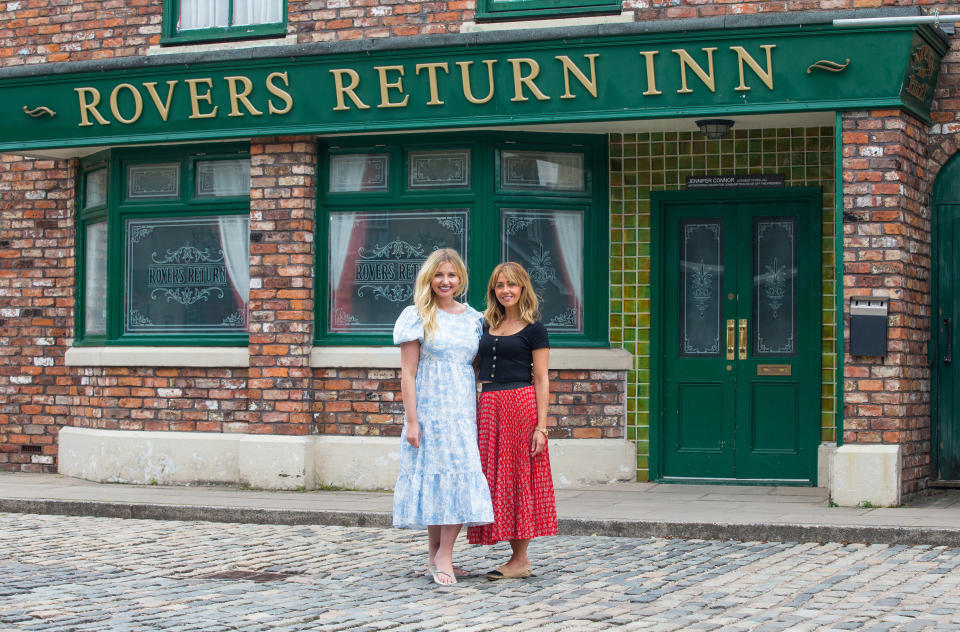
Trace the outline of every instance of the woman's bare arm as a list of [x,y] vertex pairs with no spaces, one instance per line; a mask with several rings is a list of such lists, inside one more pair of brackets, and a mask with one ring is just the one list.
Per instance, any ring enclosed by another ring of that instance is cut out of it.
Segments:
[[420,430],[417,413],[416,389],[416,377],[419,363],[420,345],[418,340],[401,343],[401,390],[406,421],[406,431],[405,438],[409,444],[416,448],[420,448]]
[[546,446],[547,440],[547,416],[549,397],[549,379],[548,375],[549,353],[549,348],[534,349],[532,353],[533,361],[533,383],[536,395],[537,425],[531,441],[531,456],[535,456],[541,453]]

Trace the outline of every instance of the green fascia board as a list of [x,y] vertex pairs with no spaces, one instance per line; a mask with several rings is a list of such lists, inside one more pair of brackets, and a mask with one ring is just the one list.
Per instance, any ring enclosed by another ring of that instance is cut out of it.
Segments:
[[[0,119],[17,123],[0,128],[0,151],[179,141],[247,138],[260,135],[416,130],[500,125],[750,114],[757,113],[903,107],[925,120],[945,45],[930,27],[901,25],[878,28],[838,28],[822,25],[673,33],[657,33],[387,50],[378,49],[334,54],[278,57],[159,65],[153,60],[96,72],[21,75],[0,73]],[[469,74],[472,102],[464,92],[463,67]],[[494,77],[491,98],[488,73]]]

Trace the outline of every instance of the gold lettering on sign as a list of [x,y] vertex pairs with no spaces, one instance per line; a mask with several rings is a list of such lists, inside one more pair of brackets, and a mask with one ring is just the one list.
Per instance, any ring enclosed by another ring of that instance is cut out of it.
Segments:
[[430,95],[430,99],[426,105],[443,105],[444,101],[440,100],[438,94],[437,73],[437,69],[442,69],[445,73],[449,74],[449,65],[445,62],[435,62],[431,63],[425,63],[417,64],[415,68],[416,75],[419,75],[421,70],[426,69],[428,76]]
[[554,57],[560,60],[563,66],[564,85],[565,90],[560,99],[571,99],[576,97],[570,91],[570,73],[572,73],[594,98],[597,98],[597,85],[595,63],[598,54],[587,54],[583,56],[589,60],[590,68],[590,79],[588,80],[586,76],[573,62],[568,56],[564,55]]
[[742,46],[731,46],[730,49],[734,51],[738,57],[739,77],[740,81],[739,85],[734,89],[737,91],[748,91],[752,89],[745,84],[744,69],[744,61],[748,65],[767,87],[770,90],[774,90],[771,52],[776,45],[767,44],[759,46],[766,52],[766,71],[764,71]]
[[[530,100],[523,95],[523,86],[526,86],[534,95],[538,100],[543,101],[551,99],[546,95],[535,85],[534,80],[539,75],[540,67],[537,61],[531,58],[514,58],[506,60],[513,65],[513,72],[515,95],[510,102],[524,102]],[[525,64],[529,67],[530,71],[527,75],[523,75],[521,69],[521,64]]]
[[925,99],[928,88],[927,84],[917,80],[915,76],[909,76],[905,90],[909,94],[920,101],[924,101]]
[[[142,114],[143,108],[142,97],[134,86],[126,83],[116,85],[110,94],[110,108],[116,120],[124,124],[130,124],[136,122]],[[133,96],[135,108],[134,109],[134,114],[132,118],[124,118],[119,111],[118,101],[118,97],[120,89],[127,89]]]
[[924,102],[930,86],[929,80],[933,75],[936,64],[936,60],[932,48],[926,45],[919,45],[913,49],[910,59],[910,71],[904,89],[907,93],[922,102]]
[[[245,76],[227,76],[223,79],[228,82],[228,86],[231,108],[231,113],[227,116],[232,117],[244,116],[239,110],[239,105],[242,104],[252,116],[262,116],[263,112],[256,109],[249,100],[248,95],[253,91],[253,85],[251,80]],[[243,88],[242,92],[238,92],[237,87],[238,83],[242,84]]]
[[682,49],[675,49],[672,51],[680,57],[681,79],[682,88],[677,91],[678,93],[691,93],[694,91],[687,86],[687,79],[686,68],[690,67],[711,92],[715,92],[714,64],[713,59],[713,52],[717,50],[717,47],[709,47],[701,49],[708,55],[708,71],[704,71],[702,67],[698,64],[686,50]]
[[[215,118],[219,106],[214,105],[211,111],[200,113],[200,101],[206,101],[208,105],[212,105],[212,93],[211,95],[212,82],[212,78],[203,78],[199,79],[188,79],[184,81],[189,85],[192,113],[188,118],[192,119]],[[207,90],[202,94],[198,92],[197,84],[203,84],[207,86]]]
[[[402,80],[405,71],[403,65],[394,65],[390,66],[374,66],[379,75],[381,102],[377,108],[385,108],[406,107],[409,100],[409,95],[405,95],[402,101],[398,102],[394,102],[390,101],[389,89],[398,90],[402,95],[403,91]],[[399,72],[399,76],[395,82],[388,82],[387,73],[391,71]]]
[[111,124],[101,116],[96,107],[100,103],[101,97],[100,93],[96,88],[90,87],[74,88],[78,95],[80,110],[81,121],[77,126],[92,126],[87,114],[92,114],[99,124],[104,125]]
[[455,63],[461,68],[462,84],[462,88],[464,96],[468,102],[475,104],[483,104],[488,102],[493,98],[495,91],[495,85],[493,75],[493,66],[498,60],[488,59],[481,62],[487,65],[488,83],[489,88],[488,95],[482,99],[475,98],[472,91],[469,69],[473,62],[471,61],[461,61]]
[[[349,106],[345,106],[344,95],[350,98],[351,100],[358,109],[368,109],[371,107],[361,101],[354,91],[359,86],[359,75],[354,69],[331,69],[330,71],[334,76],[337,105],[332,110],[337,111],[350,110]],[[346,86],[343,85],[343,78],[344,74],[350,78],[350,84]]]
[[152,100],[163,122],[167,122],[170,110],[174,86],[179,82],[176,80],[168,80],[167,83],[168,90],[165,102],[161,102],[160,97],[156,89],[157,82],[147,82],[143,84]]
[[647,90],[643,94],[644,96],[655,95],[662,95],[661,91],[657,90],[654,63],[654,58],[658,53],[658,51],[641,51],[639,54],[645,58],[645,63],[647,79]]
[[281,79],[286,87],[289,87],[289,82],[287,72],[274,72],[268,75],[266,79],[266,89],[273,95],[279,98],[285,103],[283,109],[275,107],[272,99],[268,99],[268,112],[271,114],[286,114],[292,109],[293,103],[293,98],[288,92],[278,86],[274,82],[275,79]]

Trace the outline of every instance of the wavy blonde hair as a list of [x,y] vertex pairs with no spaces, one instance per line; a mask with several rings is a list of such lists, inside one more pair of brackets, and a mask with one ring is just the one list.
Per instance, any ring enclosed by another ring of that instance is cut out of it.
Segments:
[[508,283],[515,283],[523,289],[518,304],[521,319],[528,324],[533,324],[539,317],[539,301],[531,282],[529,275],[522,265],[515,262],[504,262],[494,268],[489,281],[486,296],[486,306],[484,317],[490,328],[495,328],[503,322],[506,316],[505,308],[497,300],[495,290],[498,278],[502,274]]
[[444,263],[450,263],[460,280],[460,284],[455,295],[459,297],[466,293],[468,288],[468,281],[466,267],[458,252],[451,248],[441,248],[431,253],[421,267],[416,277],[414,295],[414,303],[423,323],[424,335],[424,341],[435,336],[438,327],[436,317],[438,307],[431,283],[439,267]]

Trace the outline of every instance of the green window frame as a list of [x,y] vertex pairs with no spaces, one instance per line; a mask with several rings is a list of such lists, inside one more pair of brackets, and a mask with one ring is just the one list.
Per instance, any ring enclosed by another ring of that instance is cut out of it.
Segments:
[[[551,254],[542,252],[524,262],[533,277],[540,270],[534,286],[552,288],[555,308],[574,314],[569,324],[556,314],[543,318],[551,332],[552,345],[572,347],[608,347],[608,278],[607,136],[599,135],[480,132],[472,133],[362,137],[324,140],[320,145],[315,272],[318,290],[315,301],[315,345],[392,345],[392,323],[403,306],[410,304],[411,280],[428,251],[441,245],[466,246],[466,262],[470,273],[468,302],[482,312],[489,274],[504,256],[519,259],[530,254],[531,231],[549,232]],[[501,154],[559,165],[557,185],[551,190],[514,183],[504,176]],[[447,180],[430,185],[419,184],[413,173],[422,178],[421,161],[439,156],[438,170]],[[577,173],[578,167],[584,176],[582,187],[564,185],[562,173]],[[513,231],[518,250],[512,250],[506,232]],[[505,223],[518,217],[515,231]],[[342,303],[361,311],[341,310]],[[565,172],[564,160],[574,160]],[[367,326],[377,316],[383,321]]]
[[543,17],[558,17],[583,14],[620,12],[622,5],[621,0],[477,0],[476,18],[480,20],[496,20],[519,19]]
[[[191,44],[223,40],[254,39],[284,36],[286,32],[288,13],[287,0],[282,0],[282,19],[276,22],[240,25],[183,30],[179,29],[181,0],[164,0],[163,5],[162,33],[160,41],[161,45]],[[232,21],[234,0],[227,0],[228,4],[227,13],[228,21]]]
[[[138,261],[136,266],[126,263],[136,252],[132,246],[138,226],[146,232],[160,228],[157,234],[180,235],[185,226],[196,225],[198,231],[217,232],[223,243],[238,243],[225,238],[244,234],[244,221],[249,222],[250,206],[249,185],[233,183],[228,195],[210,195],[208,181],[223,182],[225,178],[209,175],[218,165],[240,160],[249,164],[249,145],[245,143],[226,143],[203,147],[113,149],[82,159],[78,172],[77,195],[77,238],[75,346],[247,346],[247,311],[239,307],[244,299],[235,289],[237,261],[249,260],[249,246],[243,251],[242,258],[227,262],[224,250],[198,260],[189,253],[171,260],[169,248],[156,250],[161,258]],[[174,274],[192,264],[191,275],[211,275],[216,290],[177,302],[177,291],[188,292],[197,284],[160,283],[157,304],[179,302],[185,313],[192,304],[213,305],[217,298],[234,296],[235,315],[223,325],[194,327],[171,319],[139,331],[130,325],[128,307],[145,287],[131,271],[143,276],[143,262],[160,264],[152,274]],[[177,186],[167,194],[139,195],[130,183],[137,168],[162,166]],[[100,182],[99,173],[106,170],[106,196],[94,196],[95,204],[88,204],[88,182]],[[105,260],[105,269],[101,274],[96,265]],[[97,243],[90,244],[88,235],[97,236]],[[96,321],[88,326],[87,319],[96,315]],[[95,250],[105,246],[105,256]],[[97,296],[87,296],[95,287]],[[105,323],[98,322],[105,312]]]

